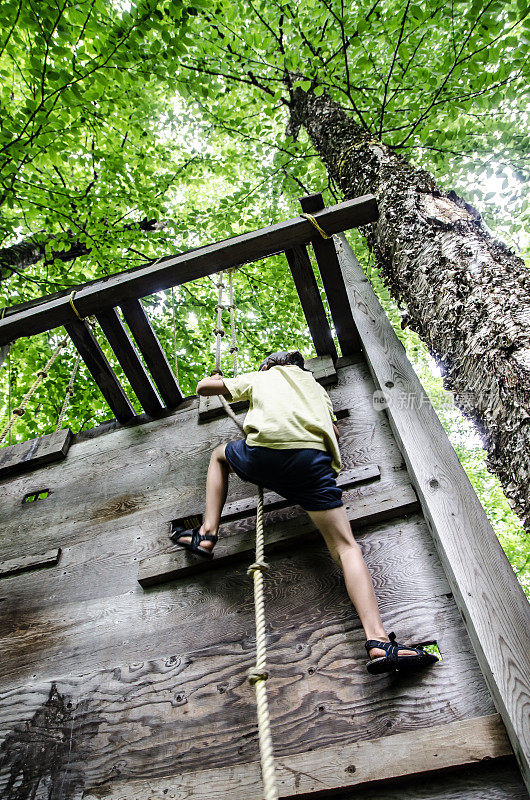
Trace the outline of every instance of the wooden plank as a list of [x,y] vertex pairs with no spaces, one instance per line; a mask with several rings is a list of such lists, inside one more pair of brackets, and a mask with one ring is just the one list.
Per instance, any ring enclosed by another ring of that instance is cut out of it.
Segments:
[[[253,662],[255,641],[251,583],[242,568],[211,576],[204,575],[164,591],[125,593],[103,603],[68,603],[20,618],[4,641],[10,657],[0,665],[4,678],[0,690],[0,735],[19,729],[23,737],[26,720],[46,701],[52,684],[71,703],[76,722],[73,732],[75,743],[101,719],[97,741],[92,740],[85,760],[94,783],[113,782],[116,762],[122,764],[122,776],[161,777],[180,771],[229,766],[258,759],[254,694],[244,675]],[[383,622],[408,642],[436,638],[445,659],[439,665],[411,679],[371,678],[365,668],[364,634],[346,594],[340,572],[320,544],[294,554],[273,557],[266,580],[270,707],[274,740],[285,756],[323,747],[412,731],[419,737],[431,725],[496,713],[453,599],[429,594],[426,582],[420,597],[400,598],[400,584],[406,571],[401,567],[382,607]],[[21,662],[19,644],[22,637],[33,644]],[[205,732],[218,746],[204,748]],[[53,747],[52,736],[41,743]]]
[[[415,514],[412,518],[390,521],[355,532],[373,576],[384,622],[404,641],[437,640],[445,660],[439,670],[411,692],[407,681],[407,697],[395,706],[396,694],[383,678],[372,687],[381,693],[374,715],[372,691],[367,697],[363,632],[346,593],[342,574],[319,539],[271,556],[266,580],[267,614],[271,663],[283,687],[294,683],[310,669],[319,669],[317,678],[293,687],[291,731],[284,731],[284,745],[305,750],[303,742],[331,744],[340,732],[343,739],[365,737],[367,719],[374,736],[388,734],[386,719],[393,713],[392,732],[432,724],[433,717],[443,721],[495,711],[426,528]],[[252,585],[245,573],[250,560],[144,592],[136,581],[137,560],[145,551],[145,529],[137,524],[110,536],[100,527],[96,540],[63,551],[60,570],[23,574],[12,580],[1,606],[0,647],[9,648],[10,660],[0,663],[1,690],[29,681],[35,673],[35,655],[39,652],[38,675],[45,681],[64,673],[86,671],[137,661],[177,656],[197,661],[194,670],[215,693],[215,668],[205,652],[223,654],[224,664],[217,664],[221,673],[233,659],[232,678],[239,686],[252,657],[253,616]],[[327,731],[319,730],[319,721],[303,707],[316,690],[334,695]],[[197,712],[206,721],[208,710],[202,703]],[[225,755],[229,764],[238,747],[231,742],[234,750]],[[0,731],[3,726],[0,696]]]
[[[310,751],[284,756],[281,751],[276,754],[277,777],[279,793],[282,798],[321,796],[326,792],[351,788],[446,769],[472,765],[482,760],[500,759],[512,754],[511,748],[499,715],[494,714],[429,727],[420,731],[411,731],[353,743],[314,749]],[[104,785],[105,800],[160,800],[166,797],[178,800],[262,800],[263,793],[259,761],[254,761],[216,769],[175,773],[166,777],[141,781],[119,781]],[[96,786],[85,788],[84,800],[100,800],[102,792]]]
[[61,552],[61,548],[55,548],[44,553],[17,557],[0,562],[0,577],[7,577],[31,570],[52,566],[58,563]]
[[[200,422],[207,422],[221,417],[226,414],[224,408],[217,395],[207,396],[199,395],[198,418]],[[248,411],[249,405],[249,401],[240,401],[229,404],[233,411],[237,414]]]
[[63,460],[67,455],[72,439],[72,431],[67,428],[56,432],[24,442],[19,443],[0,449],[0,478],[23,473],[53,462]]
[[172,408],[176,407],[183,401],[183,396],[173,372],[156,334],[146,314],[143,306],[139,300],[133,300],[121,303],[121,305],[125,320],[131,331],[167,407]]
[[305,246],[299,245],[285,250],[285,253],[315,348],[318,356],[330,355],[335,362],[338,356],[333,339],[309,256]]
[[[337,383],[337,372],[331,356],[327,355],[306,360],[305,365],[307,369],[311,370],[315,378],[321,385],[326,386]],[[221,417],[225,414],[224,408],[221,403],[218,397],[214,396],[199,396],[199,410],[198,414],[200,422],[206,422]],[[230,403],[232,410],[237,414],[248,410],[248,401],[239,401],[234,403]],[[339,416],[339,412],[335,413]]]
[[[76,290],[75,304],[81,316],[85,317],[112,306],[121,305],[124,300],[136,299],[219,271],[223,269],[255,261],[282,251],[295,245],[304,245],[312,239],[314,228],[308,220],[298,217],[258,230],[247,233],[154,262],[146,266],[122,272],[79,286]],[[29,336],[58,326],[75,318],[68,299],[72,286],[65,292],[7,309],[0,323],[0,346],[21,336]],[[329,207],[315,215],[325,230],[334,233],[374,221],[378,217],[377,202],[373,195],[367,195]]]
[[[327,298],[336,333],[343,357],[360,352],[360,342],[351,310],[348,297],[334,244],[332,239],[324,239],[318,232],[313,237],[311,242],[315,255]],[[313,214],[325,208],[321,193],[317,193],[299,199],[303,211]]]
[[[254,546],[254,530],[249,531],[241,535],[232,535],[223,527],[220,540],[216,547],[214,560],[209,561],[195,557],[182,548],[178,548],[170,552],[152,556],[140,561],[138,571],[138,581],[143,588],[167,582],[186,575],[225,566],[229,563],[251,557]],[[345,505],[348,518],[352,526],[360,528],[382,520],[405,515],[415,510],[419,504],[412,488],[407,486],[383,490],[361,502]],[[306,541],[310,538],[318,538],[318,531],[309,518],[305,517],[265,526],[265,553],[275,552]]]
[[99,345],[87,321],[75,319],[64,325],[66,330],[84,361],[87,367],[117,420],[122,423],[129,422],[135,415],[135,411]]
[[527,722],[530,705],[530,606],[481,505],[392,327],[345,238],[341,236],[338,254],[353,313],[376,388],[387,396],[386,411],[418,495],[482,670],[507,729],[526,784],[530,789],[530,727]]
[[129,381],[132,388],[146,413],[155,416],[164,410],[159,397],[115,308],[111,308],[96,315],[98,321]]

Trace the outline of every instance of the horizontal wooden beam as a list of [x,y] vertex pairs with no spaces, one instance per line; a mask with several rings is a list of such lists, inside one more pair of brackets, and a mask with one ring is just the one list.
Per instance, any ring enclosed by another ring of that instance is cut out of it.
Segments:
[[338,238],[338,256],[365,355],[375,386],[386,398],[386,413],[421,503],[424,515],[432,535],[485,679],[504,722],[528,789],[530,790],[530,727],[527,720],[530,701],[530,605],[471,484],[396,334],[345,237]]
[[146,413],[155,416],[163,411],[163,406],[147,372],[115,308],[112,308],[97,314],[97,319],[131,386]]
[[[125,300],[136,299],[216,272],[227,267],[233,267],[275,254],[296,245],[305,245],[312,239],[315,229],[308,220],[298,217],[280,223],[157,261],[143,267],[122,272],[77,287],[75,301],[76,308],[83,317],[97,313],[104,309],[122,304]],[[0,323],[0,346],[22,336],[33,335],[59,326],[76,317],[69,301],[71,287],[66,292],[7,309]],[[316,214],[320,225],[331,234],[374,221],[378,217],[377,202],[373,195],[366,195],[328,208]]]
[[285,253],[313,342],[318,356],[330,355],[335,363],[338,356],[329,324],[306,246],[296,244],[293,248],[286,249]]
[[0,478],[23,473],[65,458],[70,446],[72,438],[72,431],[67,428],[57,432],[6,447],[0,449]]
[[[280,798],[286,800],[314,795],[320,797],[362,786],[449,769],[460,768],[509,756],[513,753],[499,714],[477,717],[357,742],[324,747],[301,753],[282,755],[280,742],[276,742],[276,772]],[[96,786],[84,788],[83,800],[99,800],[103,796],[108,800],[150,800],[167,797],[195,800],[262,800],[263,792],[259,762],[253,761],[215,769],[175,773],[166,777],[106,783],[102,790]]]
[[149,320],[142,304],[139,300],[132,300],[121,304],[122,311],[126,322],[130,329],[150,371],[152,376],[165,403],[168,408],[175,408],[182,402],[183,396],[160,342]]
[[[361,346],[356,326],[351,310],[348,297],[334,244],[332,239],[325,239],[318,233],[312,240],[312,247],[314,251],[340,348],[343,356],[351,355],[360,351]],[[300,203],[303,211],[313,214],[324,209],[324,202],[321,194],[314,194],[300,199]]]
[[111,367],[99,345],[88,323],[83,320],[73,319],[65,327],[68,333],[112,411],[119,422],[126,423],[133,419],[135,412],[117,377]]
[[0,562],[0,578],[11,576],[27,571],[56,565],[59,560],[61,552],[61,548],[56,548],[40,554],[21,556],[6,560]]
[[[144,588],[173,580],[179,577],[225,566],[236,561],[252,558],[254,552],[255,540],[254,530],[238,533],[236,523],[228,523],[221,531],[220,540],[216,546],[214,560],[208,561],[194,556],[181,548],[176,548],[170,552],[148,557],[140,562],[138,572],[138,581]],[[354,503],[346,505],[346,512],[352,527],[359,528],[381,521],[410,513],[418,508],[418,500],[411,486],[386,486],[366,498],[356,499]],[[307,515],[267,525],[265,529],[265,550],[267,554],[300,544],[318,536],[318,531]],[[236,527],[230,531],[231,524]]]

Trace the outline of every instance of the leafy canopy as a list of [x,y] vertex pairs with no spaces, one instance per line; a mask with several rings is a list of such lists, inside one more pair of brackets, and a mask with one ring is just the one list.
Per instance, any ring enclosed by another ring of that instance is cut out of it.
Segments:
[[[195,246],[298,214],[298,196],[322,189],[328,204],[340,199],[303,130],[295,143],[286,133],[293,90],[327,92],[369,133],[435,174],[440,185],[454,189],[478,206],[489,225],[516,247],[528,248],[528,203],[522,189],[528,178],[528,80],[529,8],[526,0],[459,0],[421,3],[375,0],[346,4],[340,0],[142,0],[130,3],[101,0],[59,0],[49,3],[0,0],[0,305],[9,305]],[[243,367],[250,367],[266,352],[290,344],[311,355],[307,331],[284,260],[279,257],[242,269],[235,278],[240,311]],[[211,365],[215,291],[210,278],[177,288],[169,293],[146,299],[151,318],[171,360],[177,352],[179,377],[185,392],[193,392],[197,378]],[[71,349],[54,368],[54,377],[36,395],[30,416],[17,423],[16,440],[53,430],[75,355]],[[11,379],[13,397],[19,400],[58,338],[54,332],[12,345]],[[82,367],[66,423],[76,429],[93,426],[111,414]],[[401,333],[413,359],[422,347],[407,331]],[[390,312],[392,302],[374,271],[373,283]],[[353,236],[360,257],[369,264],[360,235]],[[15,244],[35,245],[31,253]],[[7,369],[0,376],[7,390]]]

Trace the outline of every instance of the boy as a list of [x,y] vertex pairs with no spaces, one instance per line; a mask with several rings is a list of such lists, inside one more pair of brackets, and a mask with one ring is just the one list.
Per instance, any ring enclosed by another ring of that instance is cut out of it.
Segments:
[[373,674],[395,670],[402,671],[416,669],[435,663],[438,659],[419,647],[407,647],[396,642],[394,633],[387,635],[381,619],[370,573],[352,533],[336,482],[341,465],[338,443],[339,434],[329,396],[305,368],[303,356],[297,351],[273,353],[261,364],[258,371],[243,374],[235,378],[224,378],[218,374],[201,380],[196,388],[199,395],[222,395],[233,401],[249,399],[250,406],[244,425],[247,440],[237,440],[217,447],[212,454],[207,475],[204,521],[200,528],[176,531],[171,538],[177,544],[202,557],[211,558],[213,548],[218,539],[219,522],[227,494],[229,472],[235,472],[242,479],[274,491],[293,503],[298,503],[309,515],[322,535],[333,559],[342,568],[348,593],[360,618],[367,640],[365,647],[370,657],[367,668]]

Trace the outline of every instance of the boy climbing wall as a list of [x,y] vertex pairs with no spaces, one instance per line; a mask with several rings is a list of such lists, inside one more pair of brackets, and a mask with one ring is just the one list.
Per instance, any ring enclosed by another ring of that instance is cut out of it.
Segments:
[[212,453],[206,481],[206,499],[204,521],[199,528],[174,531],[171,536],[174,543],[206,558],[212,558],[223,507],[227,497],[229,473],[233,471],[242,479],[269,489],[298,504],[306,511],[322,535],[333,559],[342,569],[348,594],[357,611],[367,638],[365,646],[370,658],[366,668],[373,674],[395,670],[404,671],[420,669],[436,662],[438,658],[419,647],[408,647],[395,641],[394,632],[387,635],[381,619],[370,573],[352,533],[336,480],[341,467],[337,428],[330,397],[305,368],[302,355],[296,351],[272,353],[260,366],[258,371],[246,373],[234,378],[224,378],[217,374],[200,380],[196,390],[201,396],[222,395],[231,401],[249,400],[250,406],[244,424],[246,438],[218,446]]

